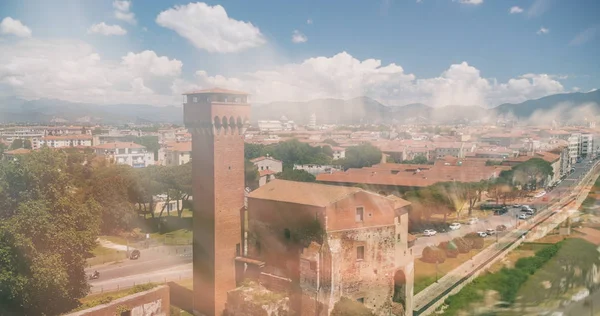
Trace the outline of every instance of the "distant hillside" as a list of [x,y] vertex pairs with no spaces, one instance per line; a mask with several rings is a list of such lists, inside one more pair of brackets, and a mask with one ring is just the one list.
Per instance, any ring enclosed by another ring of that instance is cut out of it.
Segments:
[[391,122],[456,122],[466,119],[472,121],[490,115],[486,109],[475,106],[450,106],[442,108],[433,108],[421,103],[415,103],[404,106],[387,106],[367,97],[361,97],[348,100],[334,99],[322,99],[305,102],[276,102],[253,106],[252,120],[274,120],[284,116],[300,124],[307,124],[311,113],[316,114],[318,124],[349,124]]
[[584,105],[589,104],[597,110],[600,110],[600,90],[596,90],[588,93],[570,93],[550,95],[539,99],[530,100],[517,104],[512,104],[508,103],[500,105],[494,108],[498,114],[505,115],[511,113],[516,117],[521,118],[528,118],[537,111],[548,111],[557,109],[560,107],[562,109],[567,108],[572,110]]
[[[433,108],[421,103],[415,103],[402,106],[387,106],[368,97],[360,97],[347,100],[335,99],[321,99],[304,102],[278,102],[252,105],[252,120],[277,120],[284,116],[300,124],[307,124],[311,114],[316,114],[318,124],[403,123],[460,123],[495,120],[499,116],[511,116],[524,120],[539,121],[580,119],[594,117],[600,113],[600,90],[587,93],[579,93],[557,94],[517,104],[503,104],[492,109],[487,109],[477,106],[452,105],[438,108]],[[54,119],[63,119],[69,122],[75,122],[79,119],[86,117],[93,123],[118,124],[132,122],[151,122],[182,123],[182,108],[174,106],[165,107],[135,104],[102,105],[85,103],[75,103],[61,100],[43,99],[28,101],[13,97],[0,98],[0,122],[50,122]]]
[[157,122],[182,123],[182,111],[181,107],[169,106],[162,107],[156,106],[133,104],[125,104],[103,105],[84,103],[75,103],[61,100],[49,99],[41,99],[28,101],[12,97],[7,98],[0,98],[0,122],[4,123],[11,122],[34,122],[45,123],[50,122],[54,119],[63,119],[69,122],[76,122],[79,118],[90,117],[92,123],[118,124],[143,121],[146,122]]

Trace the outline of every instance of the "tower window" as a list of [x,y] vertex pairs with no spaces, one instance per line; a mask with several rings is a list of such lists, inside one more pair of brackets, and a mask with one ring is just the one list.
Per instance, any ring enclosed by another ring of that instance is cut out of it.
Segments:
[[364,207],[357,207],[356,210],[355,217],[355,221],[358,222],[362,222],[364,219]]
[[291,234],[290,230],[286,228],[285,230],[284,228],[284,236],[286,240],[290,240],[291,238]]
[[364,303],[364,298],[359,298],[358,297],[357,302],[365,304]]
[[360,246],[356,248],[357,250],[357,260],[364,260],[364,246]]

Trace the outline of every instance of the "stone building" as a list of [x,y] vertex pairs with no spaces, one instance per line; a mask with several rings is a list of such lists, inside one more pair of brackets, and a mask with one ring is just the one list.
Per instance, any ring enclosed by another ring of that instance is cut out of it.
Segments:
[[245,254],[235,259],[246,264],[244,278],[256,279],[269,290],[288,293],[290,300],[290,308],[297,315],[328,315],[342,296],[363,303],[377,315],[393,315],[392,311],[405,310],[405,315],[412,315],[413,271],[413,255],[408,243],[408,211],[411,203],[394,196],[383,196],[358,188],[288,181],[275,179],[249,194],[247,211],[248,227]]

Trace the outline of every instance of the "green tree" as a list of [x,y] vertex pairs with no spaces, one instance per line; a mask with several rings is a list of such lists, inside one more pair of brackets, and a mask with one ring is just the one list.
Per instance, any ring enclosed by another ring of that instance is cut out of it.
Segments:
[[278,173],[274,176],[278,179],[295,181],[300,182],[315,182],[317,178],[313,175],[304,170],[299,170],[287,169],[282,172]]
[[32,149],[32,145],[30,140],[17,138],[18,139],[13,140],[13,141],[10,148],[11,150],[23,148],[28,149]]
[[339,146],[339,143],[338,143],[334,140],[330,138],[323,140],[323,143],[330,144],[332,146]]
[[257,158],[265,155],[265,145],[261,144],[245,143],[244,148],[245,159],[249,160]]
[[256,165],[255,165],[250,161],[246,159],[245,162],[245,186],[253,190],[259,187],[259,179],[260,177],[258,169]]
[[4,151],[6,151],[8,148],[4,143],[0,142],[0,155],[2,155]]
[[150,135],[138,137],[131,135],[124,137],[124,141],[134,142],[135,143],[144,146],[148,151],[153,153],[154,155],[154,159],[157,160],[158,158],[158,150],[160,149],[160,145],[158,141],[158,136],[154,136]]
[[67,158],[65,153],[45,149],[31,153],[16,161],[0,161],[0,305],[5,313],[19,315],[57,315],[70,310],[78,304],[77,300],[89,293],[85,272],[86,258],[91,256],[91,251],[96,245],[95,240],[98,233],[98,205],[93,199],[87,200],[79,193],[67,171]]
[[423,155],[417,155],[411,160],[406,160],[399,162],[402,164],[430,164],[430,163],[427,158]]
[[520,184],[539,184],[537,183],[545,184],[548,178],[554,175],[553,169],[550,163],[540,158],[533,158],[517,165],[512,168],[513,174],[513,181]]
[[360,145],[347,148],[345,154],[346,158],[338,160],[341,165],[344,169],[355,168],[359,168],[371,166],[380,162],[382,158],[382,154],[380,150],[376,147],[368,143],[364,143]]

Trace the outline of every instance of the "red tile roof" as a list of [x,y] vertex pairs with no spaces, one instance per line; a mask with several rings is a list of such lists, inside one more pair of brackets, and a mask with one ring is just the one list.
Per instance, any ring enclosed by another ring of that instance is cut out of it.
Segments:
[[280,161],[269,156],[265,157],[266,156],[260,156],[262,157],[258,157],[250,160],[253,164],[254,163],[264,160],[268,159],[271,160],[275,161],[280,162]]
[[171,143],[167,143],[166,145],[168,150],[178,152],[191,152],[192,148],[192,143],[190,142],[173,142]]
[[128,148],[134,148],[141,149],[146,147],[132,142],[114,142],[112,143],[107,143],[99,145],[94,146],[95,149],[109,149]]
[[196,90],[184,93],[183,92],[184,95],[197,94],[224,94],[245,95],[250,95],[247,93],[238,91],[219,88],[214,87],[216,88],[206,89]]
[[59,135],[53,136],[51,135],[42,137],[42,140],[73,140],[78,139],[87,140],[91,140],[93,139],[92,135],[82,134],[76,134],[74,135]]
[[259,173],[260,177],[273,174],[275,174],[277,173],[272,170],[268,170],[269,169],[265,170],[260,170]]
[[28,154],[32,151],[30,149],[20,148],[12,150],[6,151],[5,150],[4,154],[13,155],[17,155]]

